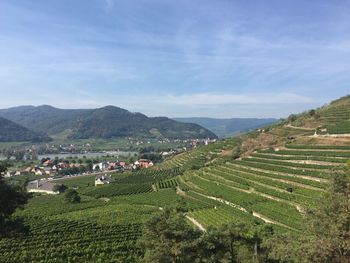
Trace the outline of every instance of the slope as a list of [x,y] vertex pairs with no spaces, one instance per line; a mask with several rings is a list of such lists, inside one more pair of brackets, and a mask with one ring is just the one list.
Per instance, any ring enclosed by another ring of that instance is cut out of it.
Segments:
[[22,126],[4,118],[0,118],[0,142],[26,141],[37,142],[47,141],[51,139],[47,136],[43,134],[31,131],[28,129]]
[[164,117],[160,117],[150,118],[140,113],[132,113],[124,109],[112,106],[108,106],[97,109],[60,109],[45,105],[36,107],[26,106],[0,110],[0,115],[15,122],[35,131],[46,131],[51,137],[60,137],[64,136],[68,138],[78,139],[95,138],[134,137],[163,137],[173,139],[206,138],[216,138],[216,135],[208,130],[196,124],[181,123]]
[[[94,187],[94,176],[63,179],[58,181],[76,189],[82,198],[81,204],[65,204],[62,196],[35,196],[23,210],[17,212],[31,228],[30,235],[0,239],[0,260],[6,262],[53,261],[69,259],[73,262],[87,261],[116,262],[132,261],[133,257],[137,257],[137,238],[141,236],[143,223],[162,207],[186,203],[188,210],[187,215],[189,219],[206,229],[211,226],[219,226],[232,222],[243,222],[247,224],[271,223],[276,231],[299,231],[302,221],[305,207],[313,205],[326,189],[333,173],[341,168],[350,158],[350,138],[341,134],[337,137],[314,135],[315,128],[311,128],[306,125],[295,126],[299,122],[314,123],[315,127],[322,124],[323,110],[328,111],[337,106],[338,111],[346,111],[347,107],[343,100],[345,107],[340,107],[338,103],[329,106],[319,111],[320,115],[316,117],[308,112],[298,115],[293,115],[283,122],[241,136],[223,140],[179,154],[152,168],[115,175],[112,184]],[[344,120],[339,116],[335,124]]]
[[[212,208],[199,209],[192,212],[190,216],[206,227],[219,225],[222,220],[222,210],[231,211],[234,207],[237,213],[244,212],[248,218],[261,220],[274,225],[281,231],[298,231],[302,222],[303,214],[306,207],[314,205],[328,186],[333,173],[341,171],[350,158],[350,138],[345,124],[349,121],[350,97],[346,96],[318,109],[291,116],[277,124],[242,135],[240,147],[229,147],[216,158],[196,170],[188,170],[178,179],[185,194],[191,196],[196,195],[209,200],[215,200],[224,204],[220,209]],[[181,165],[183,158],[177,156],[163,164]],[[345,127],[342,131],[338,128],[335,133],[330,127],[339,127]],[[231,221],[237,221],[243,216],[239,215],[236,219],[231,217]]]

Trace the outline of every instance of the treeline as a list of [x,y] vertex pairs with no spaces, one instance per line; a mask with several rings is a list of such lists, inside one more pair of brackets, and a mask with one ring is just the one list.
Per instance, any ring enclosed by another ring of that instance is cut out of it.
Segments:
[[52,140],[47,135],[39,133],[40,132],[34,132],[18,124],[6,119],[0,117],[0,142],[6,142],[23,141],[40,142],[47,141],[45,142]]
[[21,231],[25,228],[20,218],[12,218],[12,214],[14,213],[17,208],[22,207],[26,203],[28,199],[28,195],[25,190],[21,187],[17,185],[7,183],[2,176],[2,173],[6,171],[8,166],[6,162],[0,162],[0,238],[3,236],[10,235],[19,231]]
[[273,262],[268,260],[268,250],[262,246],[262,241],[273,234],[272,226],[260,224],[253,225],[235,224],[225,225],[219,228],[211,228],[204,232],[196,229],[188,223],[185,215],[182,210],[178,211],[171,209],[165,209],[162,213],[156,216],[146,223],[142,239],[140,245],[144,252],[143,261],[148,263],[163,262],[181,263],[208,262]]

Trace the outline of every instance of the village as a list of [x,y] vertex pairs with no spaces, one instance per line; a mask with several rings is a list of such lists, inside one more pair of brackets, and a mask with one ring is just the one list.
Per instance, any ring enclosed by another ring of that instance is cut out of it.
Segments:
[[127,161],[101,161],[97,163],[93,163],[90,159],[84,162],[80,159],[76,160],[72,159],[74,161],[66,160],[58,161],[57,159],[53,160],[48,158],[41,161],[39,165],[29,166],[22,170],[18,169],[14,170],[10,170],[3,174],[3,176],[8,178],[16,176],[34,175],[42,177],[46,177],[59,178],[65,176],[74,176],[95,173],[99,173],[107,171],[114,172],[120,172],[137,170],[143,168],[147,168],[153,166],[154,164],[151,160],[145,159],[139,159],[133,162],[127,163]]
[[[86,176],[95,176],[95,186],[109,184],[112,180],[111,173],[122,173],[126,171],[133,171],[141,169],[145,169],[154,166],[154,164],[151,160],[143,159],[139,159],[136,161],[128,164],[124,161],[119,161],[111,162],[109,161],[92,164],[91,170],[82,169],[86,172],[75,173],[73,174],[62,174],[61,171],[75,171],[75,168],[81,169],[81,164],[70,164],[66,162],[61,162],[57,164],[51,160],[46,160],[41,167],[37,166],[33,168],[29,167],[25,170],[39,177],[35,180],[29,181],[26,187],[28,192],[36,193],[57,194],[65,190],[65,186],[54,181],[68,178]],[[9,176],[6,173],[5,176]]]
[[[127,155],[129,156],[109,155],[98,156],[94,158],[88,158],[89,155],[80,157],[76,156],[68,156],[64,158],[53,157],[55,158],[46,157],[39,160],[33,160],[24,158],[20,161],[16,160],[13,156],[8,159],[13,164],[2,176],[9,179],[24,178],[28,178],[28,182],[26,186],[28,192],[33,192],[51,194],[57,194],[63,189],[57,188],[60,184],[54,181],[70,178],[85,176],[95,176],[95,186],[109,184],[112,180],[112,174],[136,171],[142,169],[146,169],[167,158],[174,155],[202,145],[207,145],[217,140],[204,140],[195,139],[191,140],[186,140],[187,146],[184,146],[171,149],[164,149],[160,152],[155,152],[155,148],[152,144],[148,144],[147,141],[133,141],[137,145],[147,144],[137,153]],[[180,145],[185,141],[176,141]],[[76,146],[70,145],[72,150]]]
[[[154,144],[147,140],[139,140],[128,138],[134,145],[144,145],[136,152],[123,152],[129,154],[122,156],[118,153],[124,153],[117,150],[111,152],[107,151],[95,152],[91,152],[91,145],[87,143],[88,147],[82,151],[77,145],[71,144],[67,146],[60,145],[57,149],[55,145],[46,144],[44,149],[34,145],[27,148],[19,148],[12,151],[8,151],[5,160],[10,161],[12,165],[3,176],[8,178],[16,176],[26,176],[31,175],[51,177],[66,175],[70,175],[85,174],[94,172],[113,171],[117,171],[122,172],[135,170],[141,168],[146,168],[153,165],[155,161],[158,162],[173,155],[195,148],[201,145],[206,145],[216,142],[216,139],[207,139],[175,140],[171,141],[167,139],[158,140],[157,143],[175,143],[179,147],[167,148],[157,148]],[[159,156],[160,157],[153,160],[151,158],[143,158],[143,156],[147,156],[151,154]],[[64,155],[64,158],[58,158],[59,155]],[[23,162],[20,166],[16,164]],[[63,149],[66,151],[57,151]],[[42,157],[44,156],[53,156],[51,157]]]

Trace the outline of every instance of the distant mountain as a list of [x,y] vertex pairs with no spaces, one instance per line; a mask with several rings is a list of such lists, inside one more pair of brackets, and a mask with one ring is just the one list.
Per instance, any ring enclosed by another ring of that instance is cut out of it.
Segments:
[[38,133],[31,131],[28,129],[18,124],[4,118],[0,117],[0,142],[24,141],[39,142],[51,140],[48,136]]
[[74,139],[99,138],[128,137],[163,137],[171,139],[210,138],[218,137],[212,132],[196,124],[179,122],[165,117],[160,117],[150,118],[140,113],[132,113],[124,109],[113,106],[108,106],[96,109],[60,109],[46,105],[36,107],[32,106],[24,106],[0,110],[0,115],[31,130],[39,132],[43,131],[54,138],[59,138],[63,139],[67,138]]
[[255,118],[240,118],[222,119],[199,117],[190,117],[188,118],[173,118],[174,120],[182,122],[190,123],[194,123],[202,126],[213,132],[218,136],[222,138],[228,137],[237,134],[268,125],[278,121],[278,119],[270,118],[261,119]]

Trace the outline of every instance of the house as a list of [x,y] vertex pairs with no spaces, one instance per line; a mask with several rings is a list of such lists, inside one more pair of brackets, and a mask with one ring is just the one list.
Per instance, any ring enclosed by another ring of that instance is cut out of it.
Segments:
[[119,166],[124,167],[126,166],[126,163],[122,161],[120,161],[119,164]]
[[46,166],[51,166],[53,163],[53,161],[49,159],[43,162],[43,166],[48,167]]
[[100,185],[109,184],[111,181],[111,175],[107,176],[108,175],[104,175],[100,176],[96,176],[95,181],[95,186]]
[[100,162],[102,163],[94,164],[93,166],[93,170],[99,170],[103,171],[108,169],[108,163],[104,162]]
[[32,168],[30,167],[26,167],[28,168],[24,169],[25,170],[21,172],[24,174],[29,174],[31,172]]
[[44,175],[43,174],[43,172],[39,169],[38,168],[35,172],[35,175],[40,176]]
[[32,173],[38,176],[42,176],[43,174],[42,170],[38,167],[37,166],[31,169],[31,173]]
[[58,192],[55,192],[54,189],[55,184],[47,181],[36,180],[28,183],[27,187],[27,191],[30,192],[34,192],[50,194],[58,194]]
[[50,175],[51,173],[51,167],[44,167],[44,170],[43,168],[45,175]]
[[134,164],[134,166],[142,168],[146,168],[150,167],[154,165],[153,162],[147,159],[141,159],[137,161]]
[[115,170],[117,166],[118,165],[114,162],[110,162],[109,164],[108,162],[108,170]]

